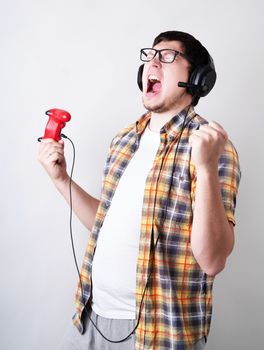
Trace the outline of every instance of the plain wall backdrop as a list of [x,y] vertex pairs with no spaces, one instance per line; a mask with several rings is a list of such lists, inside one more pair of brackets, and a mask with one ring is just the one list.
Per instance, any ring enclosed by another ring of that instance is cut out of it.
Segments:
[[[56,350],[70,323],[74,308],[73,301],[77,278],[72,255],[69,232],[69,210],[37,161],[38,137],[43,135],[47,120],[45,110],[55,107],[69,110],[73,116],[64,131],[75,143],[77,153],[74,179],[95,197],[99,194],[104,161],[109,143],[118,130],[136,120],[144,111],[136,81],[140,48],[151,45],[154,37],[164,30],[180,30],[190,32],[205,45],[214,59],[218,76],[216,86],[208,96],[202,99],[195,110],[209,120],[216,120],[227,130],[240,155],[242,176],[236,213],[237,224],[235,228],[236,244],[225,269],[216,279],[214,287],[214,301],[212,325],[207,350],[263,350],[263,299],[264,293],[263,270],[263,145],[263,64],[264,60],[263,41],[263,0],[199,0],[179,1],[135,0],[131,1],[47,0],[0,0],[0,53],[1,143],[0,273],[1,278],[0,299],[0,350]],[[74,236],[79,265],[82,260],[88,235],[84,227],[74,218]],[[66,152],[69,168],[72,160],[71,146],[66,142]]]

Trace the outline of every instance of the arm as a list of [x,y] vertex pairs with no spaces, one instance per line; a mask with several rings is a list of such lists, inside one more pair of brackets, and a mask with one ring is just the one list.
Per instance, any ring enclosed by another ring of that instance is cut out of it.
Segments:
[[[64,155],[64,143],[62,140],[58,142],[50,139],[43,139],[40,144],[38,160],[44,168],[53,182],[58,191],[59,191],[68,203],[70,202],[69,189],[70,178],[66,170],[66,163]],[[100,201],[90,195],[74,182],[72,180],[72,195],[73,211],[79,219],[89,231],[91,230],[94,222],[97,209]]]
[[192,160],[196,167],[197,177],[195,200],[195,206],[193,216],[193,221],[191,243],[194,256],[201,267],[207,274],[213,276],[220,272],[224,268],[226,260],[233,248],[234,242],[234,237],[233,224],[228,221],[221,195],[221,191],[220,182],[218,174],[218,161],[220,156],[223,152],[227,139],[227,135],[220,125],[213,122],[206,125],[201,126],[199,130],[194,131],[190,139],[192,146]]

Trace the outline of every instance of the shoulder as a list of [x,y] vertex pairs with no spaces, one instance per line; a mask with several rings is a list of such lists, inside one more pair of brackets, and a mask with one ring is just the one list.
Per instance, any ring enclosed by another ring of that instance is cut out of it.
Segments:
[[117,133],[113,138],[111,142],[111,143],[110,147],[114,147],[116,144],[120,143],[121,140],[128,136],[131,132],[135,132],[136,130],[136,123],[134,123],[128,126],[123,128],[119,131]]
[[192,119],[190,123],[190,128],[193,129],[198,129],[201,125],[210,123],[208,121],[208,120],[196,113]]
[[126,127],[125,127],[118,132],[112,140],[111,145],[112,146],[114,146],[118,144],[119,144],[123,139],[125,143],[138,132],[141,133],[145,128],[150,118],[150,114],[149,113],[145,113],[137,120],[133,123]]

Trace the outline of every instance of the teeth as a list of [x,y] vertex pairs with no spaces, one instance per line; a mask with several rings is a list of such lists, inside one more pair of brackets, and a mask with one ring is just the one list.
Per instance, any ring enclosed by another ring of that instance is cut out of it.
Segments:
[[159,80],[157,77],[158,76],[154,76],[156,75],[151,74],[148,79],[152,82],[160,81]]

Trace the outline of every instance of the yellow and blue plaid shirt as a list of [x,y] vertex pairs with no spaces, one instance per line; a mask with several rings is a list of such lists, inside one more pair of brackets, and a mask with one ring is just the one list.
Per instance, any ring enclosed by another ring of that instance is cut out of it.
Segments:
[[[139,253],[137,264],[136,293],[136,318],[140,317],[139,324],[136,330],[136,350],[146,350],[150,349],[165,350],[190,350],[195,342],[208,335],[211,319],[213,277],[206,275],[201,269],[193,255],[190,242],[195,200],[196,177],[195,168],[190,159],[191,151],[189,144],[189,137],[193,130],[208,122],[196,114],[192,106],[188,112],[187,118],[188,124],[184,129],[179,141],[179,137],[187,110],[183,111],[170,120],[160,131],[160,145],[152,167],[146,180],[142,212]],[[84,308],[83,303],[87,303],[91,297],[92,284],[91,279],[92,264],[98,236],[120,178],[129,162],[140,145],[140,138],[150,120],[151,114],[147,113],[131,126],[122,130],[112,141],[105,167],[101,197],[94,226],[91,233],[84,258],[81,274],[84,300],[82,302],[82,290],[79,284],[76,294],[76,313],[73,318],[73,322],[82,334],[83,328],[81,318]],[[222,197],[228,220],[235,224],[234,213],[237,191],[240,178],[240,171],[238,157],[232,144],[229,140],[226,145],[224,154],[219,158],[219,176],[221,184]],[[142,304],[141,303],[146,284],[147,285]]]

